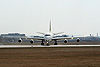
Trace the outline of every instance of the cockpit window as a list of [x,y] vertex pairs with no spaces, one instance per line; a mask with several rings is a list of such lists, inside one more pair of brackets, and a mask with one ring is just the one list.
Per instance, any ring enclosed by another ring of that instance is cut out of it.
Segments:
[[45,34],[45,36],[50,36],[50,34]]

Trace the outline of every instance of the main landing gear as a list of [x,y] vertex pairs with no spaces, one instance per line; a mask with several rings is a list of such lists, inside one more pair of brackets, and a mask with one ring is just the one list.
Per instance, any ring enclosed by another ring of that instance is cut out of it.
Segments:
[[[58,44],[56,39],[54,45],[58,45]],[[43,41],[44,41],[43,39],[41,44],[43,47],[44,43]],[[49,46],[49,42],[47,40],[46,45]]]
[[56,40],[55,41],[54,45],[57,45],[58,44]]
[[[44,46],[44,42],[43,41],[44,41],[43,39],[41,44],[43,46]],[[46,42],[46,45],[49,46],[49,42]]]
[[43,40],[42,41],[41,45],[44,45]]

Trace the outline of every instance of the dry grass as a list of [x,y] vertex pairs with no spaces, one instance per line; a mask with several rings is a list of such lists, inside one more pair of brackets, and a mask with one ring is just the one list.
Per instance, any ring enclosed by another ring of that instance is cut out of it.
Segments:
[[89,48],[83,47],[85,48],[25,48],[9,49],[0,49],[0,67],[99,67],[100,65],[100,47],[95,47],[95,48],[93,47]]

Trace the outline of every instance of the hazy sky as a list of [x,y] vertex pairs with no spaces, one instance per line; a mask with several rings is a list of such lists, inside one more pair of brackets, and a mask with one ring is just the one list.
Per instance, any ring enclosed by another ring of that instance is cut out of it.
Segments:
[[91,33],[92,34],[100,33],[100,0],[0,0],[0,33],[17,32],[24,33],[28,35],[36,34],[36,32],[48,32],[50,19],[52,22],[52,32],[62,32],[62,31],[66,33],[66,34],[75,35],[87,35]]

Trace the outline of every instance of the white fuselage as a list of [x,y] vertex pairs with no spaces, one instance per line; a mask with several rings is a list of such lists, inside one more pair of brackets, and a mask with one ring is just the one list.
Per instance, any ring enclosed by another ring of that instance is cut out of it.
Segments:
[[47,33],[44,35],[44,39],[47,43],[48,42],[52,41],[53,35],[52,33]]

